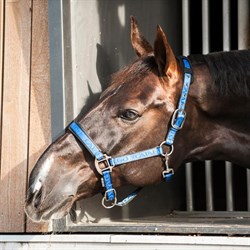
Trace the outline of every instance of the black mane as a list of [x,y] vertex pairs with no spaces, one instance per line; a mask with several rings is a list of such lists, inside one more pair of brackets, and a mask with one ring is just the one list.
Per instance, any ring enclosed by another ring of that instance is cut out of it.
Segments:
[[246,97],[250,97],[250,50],[240,50],[242,51],[221,52],[211,53],[207,55],[193,55],[189,56],[191,63],[197,64],[206,63],[209,69],[211,75],[214,81],[214,85],[213,88],[216,93],[221,96],[231,96]]

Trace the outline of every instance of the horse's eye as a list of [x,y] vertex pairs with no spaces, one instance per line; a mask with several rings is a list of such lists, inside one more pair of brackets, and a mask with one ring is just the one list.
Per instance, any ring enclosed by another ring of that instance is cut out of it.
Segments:
[[126,110],[122,112],[121,111],[120,118],[121,118],[128,121],[135,121],[138,117],[139,119],[139,113],[138,115],[137,111],[129,109],[127,110]]

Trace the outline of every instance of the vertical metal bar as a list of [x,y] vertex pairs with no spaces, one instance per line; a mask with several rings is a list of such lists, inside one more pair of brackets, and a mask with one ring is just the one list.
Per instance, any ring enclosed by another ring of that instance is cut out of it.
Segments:
[[[207,0],[202,0],[202,46],[203,54],[205,54],[209,53],[210,49],[210,45],[209,41],[210,37],[209,30],[209,1]],[[212,162],[210,161],[205,161],[205,171],[206,191],[206,207],[207,211],[212,211],[214,210],[213,197],[212,176]]]
[[[249,0],[238,0],[238,49],[244,49],[249,48],[250,44],[250,4]],[[250,170],[249,168],[246,172],[247,184],[247,203],[248,211],[250,211]]]
[[[182,0],[182,21],[183,49],[183,55],[187,56],[190,52],[190,33],[189,26],[190,28],[189,21],[189,0]],[[186,207],[187,211],[192,211],[194,210],[193,199],[193,189],[192,170],[192,164],[188,162],[185,166],[186,174]]]
[[189,212],[194,210],[193,197],[193,186],[192,169],[192,163],[187,163],[185,164],[186,170],[186,208]]
[[248,169],[246,170],[247,180],[247,208],[249,212],[250,210],[250,169]]
[[65,119],[65,125],[69,124],[77,114],[74,113],[74,106],[73,101],[74,103],[73,88],[72,66],[72,43],[71,22],[71,1],[66,0],[62,0],[62,18],[63,32],[62,36],[63,40],[63,71],[64,75],[63,76],[64,82],[65,102],[65,115],[64,113]]
[[189,17],[190,13],[189,6],[189,0],[182,0],[182,32],[183,40],[182,38],[183,44],[182,43],[183,51],[183,55],[186,56],[190,54],[190,30]]
[[232,169],[232,165],[231,163],[226,161],[225,164],[225,168],[226,186],[226,203],[227,211],[233,211],[234,209],[234,203],[233,190],[233,186]]
[[[223,0],[222,10],[223,18],[223,50],[225,51],[229,51],[231,46],[230,41],[230,1],[228,0]],[[227,211],[233,211],[234,209],[233,187],[232,168],[232,164],[229,162],[225,162],[225,168],[226,188],[226,203]]]
[[238,0],[238,49],[244,49],[249,48],[250,44],[250,4],[249,0]]
[[205,172],[206,190],[206,207],[207,211],[213,211],[214,209],[213,198],[213,194],[212,177],[212,161],[209,160],[210,161],[206,160],[208,161],[205,161]]
[[52,139],[54,140],[61,132],[64,128],[65,124],[65,115],[64,117],[65,111],[64,89],[63,68],[63,43],[62,32],[63,28],[62,15],[62,0],[49,0],[48,3],[49,31],[50,57],[50,71],[51,93],[51,115]]
[[225,51],[229,51],[230,49],[230,1],[228,0],[223,0],[223,8],[222,6],[223,12],[223,45],[223,50]]
[[202,52],[205,54],[209,53],[210,49],[210,45],[209,40],[210,40],[209,27],[210,27],[209,22],[209,0],[202,0]]

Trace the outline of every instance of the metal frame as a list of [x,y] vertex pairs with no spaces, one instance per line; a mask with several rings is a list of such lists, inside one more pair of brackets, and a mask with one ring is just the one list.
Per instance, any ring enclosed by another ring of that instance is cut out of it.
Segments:
[[53,224],[53,231],[58,232],[85,232],[92,233],[96,232],[107,233],[152,233],[163,234],[170,233],[187,235],[192,234],[222,235],[250,235],[250,214],[247,212],[175,212],[162,218],[146,218],[143,220],[115,221],[111,223],[106,223],[78,224],[74,224],[69,218],[58,221]]
[[[54,222],[52,226],[54,231],[61,232],[92,232],[115,233],[127,232],[132,233],[151,233],[210,234],[226,234],[230,235],[235,234],[250,235],[250,212],[234,212],[234,205],[232,171],[232,163],[225,162],[226,196],[227,212],[214,212],[213,182],[212,177],[213,161],[205,161],[206,208],[207,211],[201,212],[194,211],[194,199],[192,163],[186,164],[186,208],[187,212],[175,212],[164,217],[158,218],[129,219],[129,208],[122,209],[123,219],[119,221],[114,221],[107,223],[85,224],[74,224],[69,217]],[[51,75],[52,117],[52,134],[54,139],[58,136],[68,122],[72,119],[75,112],[73,102],[73,95],[74,89],[71,68],[72,61],[68,60],[72,56],[71,40],[70,35],[62,31],[65,29],[69,30],[71,27],[70,20],[63,17],[71,14],[70,5],[69,0],[49,0],[49,20],[50,42],[51,64]],[[247,48],[249,36],[249,9],[250,5],[248,0],[238,0],[238,39],[239,49]],[[182,0],[183,55],[188,55],[190,52],[190,17],[189,0]],[[209,53],[209,0],[202,0],[202,41],[203,53]],[[222,0],[223,8],[223,50],[230,50],[230,0]],[[246,175],[248,186],[248,195],[247,199],[248,205],[248,211],[250,211],[250,170],[248,170]]]

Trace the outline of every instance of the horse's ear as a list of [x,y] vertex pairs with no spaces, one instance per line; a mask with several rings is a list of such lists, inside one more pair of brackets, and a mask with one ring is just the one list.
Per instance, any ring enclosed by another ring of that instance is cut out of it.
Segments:
[[140,32],[138,28],[138,25],[136,20],[132,15],[131,17],[131,42],[134,49],[136,53],[139,57],[148,55],[149,54],[153,52],[153,48]]
[[164,75],[171,79],[177,78],[178,74],[177,67],[177,61],[175,56],[169,44],[165,34],[160,26],[158,24],[157,28],[156,39],[154,45],[154,53],[160,74]]

